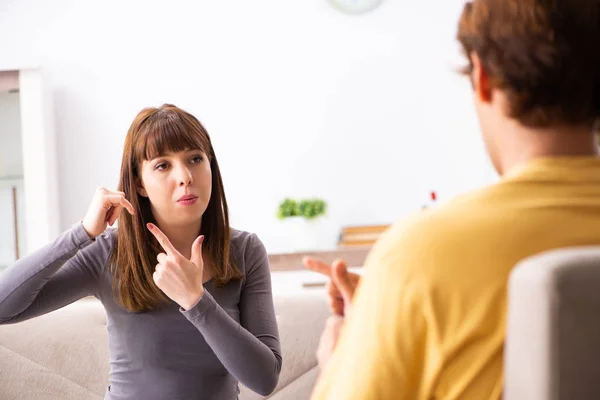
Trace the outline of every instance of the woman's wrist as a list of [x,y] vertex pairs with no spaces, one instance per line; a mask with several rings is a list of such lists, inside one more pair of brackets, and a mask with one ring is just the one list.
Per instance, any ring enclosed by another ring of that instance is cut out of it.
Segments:
[[195,307],[202,298],[204,294],[204,288],[202,288],[200,293],[196,295],[191,297],[189,302],[187,302],[187,304],[181,307],[186,311],[190,311],[189,310]]
[[84,230],[90,239],[90,240],[94,240],[95,238],[95,236],[91,234],[89,230],[86,227],[83,220],[81,221],[81,225]]

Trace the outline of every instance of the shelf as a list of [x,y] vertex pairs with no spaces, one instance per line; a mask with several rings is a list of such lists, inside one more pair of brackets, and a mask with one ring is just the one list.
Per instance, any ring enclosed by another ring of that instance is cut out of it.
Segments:
[[363,266],[366,257],[372,246],[358,246],[350,248],[342,248],[326,251],[309,251],[290,253],[284,253],[274,254],[272,253],[268,255],[271,271],[306,270],[301,260],[306,256],[320,259],[327,263],[332,263],[335,259],[340,258],[344,259],[350,267],[359,267]]
[[21,184],[23,183],[24,177],[20,175],[1,175],[0,178],[0,187],[4,187],[8,186],[8,187],[16,185]]

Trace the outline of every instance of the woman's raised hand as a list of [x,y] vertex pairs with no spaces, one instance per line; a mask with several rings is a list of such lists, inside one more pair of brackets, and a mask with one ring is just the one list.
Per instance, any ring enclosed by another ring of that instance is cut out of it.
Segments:
[[112,191],[103,187],[99,187],[96,191],[85,216],[82,223],[83,227],[92,239],[98,236],[104,232],[108,225],[112,226],[119,216],[121,211],[125,208],[130,214],[134,215],[135,211],[131,203],[125,197],[125,193],[118,191]]

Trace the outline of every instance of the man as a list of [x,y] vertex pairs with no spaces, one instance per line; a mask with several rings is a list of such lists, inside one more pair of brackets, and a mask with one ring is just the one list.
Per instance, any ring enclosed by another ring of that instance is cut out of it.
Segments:
[[501,399],[503,383],[502,368],[506,318],[507,282],[511,270],[520,260],[544,251],[564,247],[600,244],[600,162],[595,131],[600,117],[600,1],[484,0],[475,0],[466,4],[458,28],[458,37],[470,62],[466,71],[471,80],[480,127],[491,161],[502,178],[499,183],[460,197],[443,206],[423,212],[390,228],[373,248],[366,261],[364,278],[348,273],[342,260],[330,267],[315,260],[305,260],[308,267],[333,276],[329,286],[332,311],[340,314],[329,321],[318,353],[323,372],[313,394],[313,400],[414,399]]

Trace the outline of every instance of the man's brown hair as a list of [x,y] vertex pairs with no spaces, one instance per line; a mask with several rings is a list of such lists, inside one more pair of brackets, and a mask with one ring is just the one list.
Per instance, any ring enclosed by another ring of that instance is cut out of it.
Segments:
[[473,67],[469,56],[474,52],[480,59],[483,67],[489,75],[492,87],[502,90],[508,97],[508,116],[516,119],[526,126],[535,127],[569,124],[594,126],[600,115],[600,0],[473,0],[466,4],[460,19],[457,37],[469,59],[469,64],[464,72],[470,74]]

